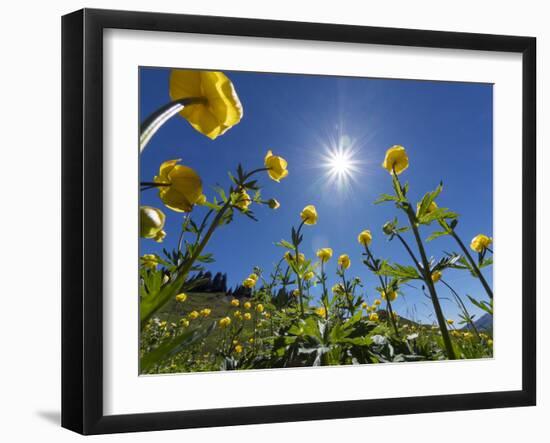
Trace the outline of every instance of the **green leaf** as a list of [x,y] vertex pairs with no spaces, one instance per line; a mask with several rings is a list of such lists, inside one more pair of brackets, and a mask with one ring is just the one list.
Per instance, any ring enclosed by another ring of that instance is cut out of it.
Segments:
[[216,326],[216,322],[212,322],[212,324],[207,328],[196,329],[191,331],[187,331],[182,334],[177,336],[171,340],[160,345],[159,347],[143,356],[140,361],[140,368],[142,373],[148,370],[152,365],[156,364],[180,351],[183,347],[187,346],[205,337],[211,333]]
[[431,241],[435,239],[450,234],[446,231],[435,231],[437,232],[433,232],[426,240],[427,241]]
[[396,201],[400,200],[396,197],[392,195],[388,194],[383,194],[378,197],[378,199],[373,203],[375,204],[379,204],[383,202],[392,201]]

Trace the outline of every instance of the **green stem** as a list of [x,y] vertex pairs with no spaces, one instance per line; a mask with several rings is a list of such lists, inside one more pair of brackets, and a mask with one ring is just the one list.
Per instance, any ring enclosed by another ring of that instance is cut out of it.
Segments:
[[155,133],[172,117],[184,109],[185,106],[189,106],[195,104],[202,104],[206,103],[206,99],[201,97],[189,97],[191,98],[186,98],[175,100],[159,108],[144,120],[144,121],[140,126],[140,136],[139,141],[140,153],[143,151]]
[[462,310],[465,317],[467,318],[468,322],[474,331],[480,341],[481,337],[478,330],[461,298],[451,285],[442,279],[440,281],[452,292],[454,296]]
[[458,244],[464,253],[464,254],[477,275],[482,285],[490,298],[493,299],[493,292],[479,268],[475,261],[469,252],[467,248],[460,238],[453,229],[450,229],[450,233],[452,237],[456,240]]
[[[452,360],[457,359],[454,350],[446,324],[446,323],[436,290],[431,277],[431,273],[426,253],[419,233],[415,215],[409,202],[406,201],[403,208],[406,213],[418,247],[422,262],[422,266],[421,273],[429,291],[436,315],[448,358]],[[401,191],[401,185],[395,171],[393,171],[394,176],[398,184],[398,187]],[[419,266],[417,262],[417,267]]]
[[[377,274],[382,288],[386,296],[386,300],[389,313],[390,321],[393,327],[397,337],[399,338],[400,336],[394,317],[393,310],[387,289],[387,285],[386,285],[384,280],[380,274]],[[375,263],[374,257],[367,245],[365,244],[365,248],[367,255],[370,260],[373,267]]]
[[[304,312],[304,308],[302,296],[302,283],[301,278],[298,271],[296,274],[298,284],[299,296],[299,301],[301,313],[301,317],[304,318],[305,314]],[[295,251],[295,264],[297,268],[299,265],[299,242],[294,243]],[[302,221],[296,233],[296,237],[298,240],[302,228],[304,224],[304,221]]]

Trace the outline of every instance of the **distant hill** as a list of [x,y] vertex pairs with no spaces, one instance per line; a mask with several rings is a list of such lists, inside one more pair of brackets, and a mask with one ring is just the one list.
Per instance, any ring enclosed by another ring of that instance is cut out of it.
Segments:
[[[479,317],[476,321],[475,319],[474,324],[479,331],[483,331],[492,332],[493,328],[493,316],[488,313],[486,313]],[[471,325],[467,325],[462,329],[466,330],[471,329]]]

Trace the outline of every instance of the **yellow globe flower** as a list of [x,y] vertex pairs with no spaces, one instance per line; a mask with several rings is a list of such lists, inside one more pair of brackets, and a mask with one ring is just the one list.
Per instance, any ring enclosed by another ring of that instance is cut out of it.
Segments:
[[300,296],[300,292],[299,289],[294,289],[292,293],[292,294],[294,297],[298,297]]
[[391,290],[387,292],[387,295],[385,291],[381,291],[381,295],[382,299],[387,300],[389,299],[390,302],[392,302],[398,297],[398,293],[395,291]]
[[240,318],[242,317],[242,313],[238,310],[234,312],[234,317],[236,318]]
[[254,338],[252,337],[250,338],[249,338],[248,342],[251,344],[255,343],[254,342]]
[[287,165],[287,161],[283,158],[278,156],[273,155],[272,151],[268,150],[266,155],[264,159],[264,164],[268,171],[267,171],[270,178],[277,182],[284,178],[288,175]]
[[266,319],[270,319],[271,318],[271,314],[267,312],[265,312],[264,315]]
[[369,316],[369,320],[374,322],[378,322],[379,321],[379,317],[378,314],[373,312]]
[[188,327],[189,327],[190,323],[189,320],[185,319],[181,319],[180,321],[180,325],[185,328]]
[[366,302],[362,302],[361,306],[363,309],[367,309],[368,308],[368,304]]
[[146,268],[152,269],[156,269],[159,263],[159,258],[154,254],[144,254],[141,258],[141,265]]
[[379,306],[381,305],[381,301],[379,299],[375,299],[373,303],[374,306]]
[[331,258],[333,254],[333,250],[330,248],[321,248],[319,249],[318,249],[316,254],[317,256],[321,261],[321,262],[326,263]]
[[395,173],[398,175],[408,168],[409,164],[409,160],[406,151],[404,147],[399,145],[394,145],[387,150],[384,161],[382,165],[386,170],[391,173],[395,170]]
[[262,313],[264,310],[264,306],[261,304],[257,304],[256,309],[256,310],[258,313]]
[[251,320],[252,317],[250,313],[248,312],[246,312],[243,317],[244,317],[245,320]]
[[323,318],[326,318],[326,311],[325,307],[319,307],[315,309],[315,313],[319,316]]
[[338,264],[342,270],[343,268],[344,270],[349,268],[351,264],[351,261],[348,255],[346,254],[342,254],[338,259]]
[[453,325],[454,324],[454,320],[451,319],[447,319],[447,322],[449,325]]
[[246,211],[252,202],[252,201],[249,195],[246,191],[247,190],[241,190],[237,195],[234,205],[235,206],[240,209],[244,211]]
[[198,103],[186,106],[178,113],[187,120],[194,129],[213,140],[223,134],[229,129],[240,122],[243,115],[242,105],[229,78],[221,72],[211,71],[179,70],[172,70],[170,77],[170,96],[172,100],[187,98],[196,98],[202,100]]
[[211,309],[207,308],[205,308],[201,310],[200,313],[201,316],[206,318],[207,317],[211,314]]
[[187,299],[187,295],[185,293],[181,293],[175,296],[176,300],[176,301],[182,303],[186,301]]
[[166,234],[163,230],[165,222],[165,214],[159,209],[149,206],[140,206],[140,237],[144,238],[153,239],[159,242],[163,240]]
[[242,345],[238,344],[234,347],[236,353],[241,353],[243,352],[243,348]]
[[238,307],[240,305],[240,301],[237,299],[232,299],[230,303],[233,307]]
[[279,208],[280,206],[280,204],[278,200],[271,198],[273,199],[268,200],[268,205],[270,209],[274,209],[274,210]]
[[250,302],[245,302],[243,306],[244,306],[244,308],[248,310],[251,309],[252,305]]
[[365,246],[369,246],[372,241],[372,235],[370,230],[363,230],[358,236],[358,241],[361,245]]
[[441,278],[442,276],[442,272],[440,271],[435,271],[431,273],[431,278],[434,283],[438,282]]
[[231,318],[229,317],[225,317],[221,319],[220,319],[218,323],[220,327],[224,328],[229,326],[231,323]]
[[318,219],[318,215],[315,206],[311,205],[307,205],[302,211],[300,214],[300,216],[305,225],[314,225],[316,224]]
[[470,248],[475,251],[479,253],[483,252],[483,251],[491,245],[493,240],[489,237],[483,234],[479,234],[473,238],[470,245]]
[[195,311],[193,311],[188,314],[188,318],[192,320],[197,319],[199,316],[200,315],[199,312]]
[[244,287],[252,289],[256,284],[258,282],[254,279],[248,278],[244,280],[242,284],[243,284]]
[[247,277],[250,279],[252,279],[256,281],[258,280],[258,275],[254,273],[251,274]]
[[202,180],[194,170],[189,167],[176,164],[181,160],[179,159],[165,161],[160,167],[159,175],[154,177],[154,182],[165,186],[159,186],[159,196],[165,205],[172,210],[179,212],[190,212],[202,195]]
[[309,271],[304,274],[304,280],[308,281],[312,279],[315,275],[313,271]]

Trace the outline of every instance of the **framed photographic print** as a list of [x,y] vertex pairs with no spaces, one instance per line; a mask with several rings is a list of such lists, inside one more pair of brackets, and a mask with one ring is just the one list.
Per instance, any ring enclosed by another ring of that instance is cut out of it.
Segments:
[[84,434],[107,433],[535,405],[536,400],[535,309],[536,216],[535,99],[535,38],[214,17],[84,9],[63,17],[63,199],[62,426]]

